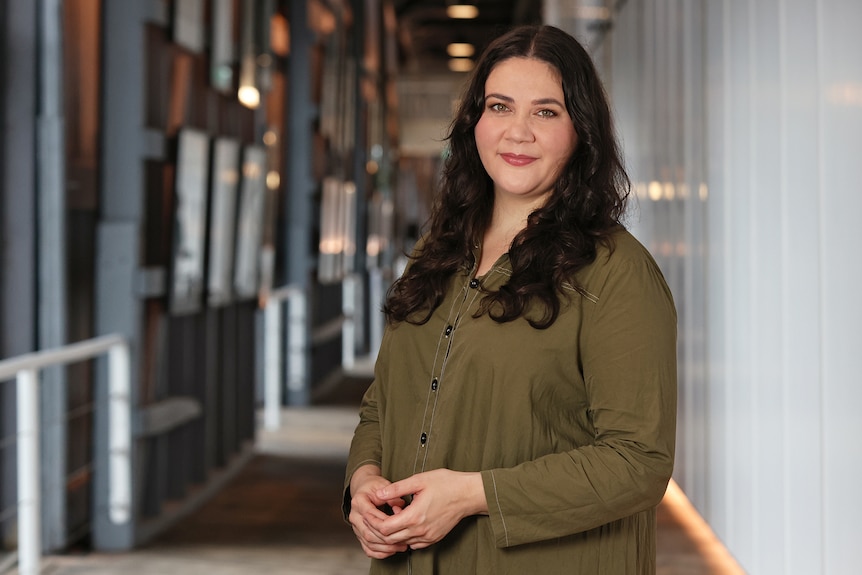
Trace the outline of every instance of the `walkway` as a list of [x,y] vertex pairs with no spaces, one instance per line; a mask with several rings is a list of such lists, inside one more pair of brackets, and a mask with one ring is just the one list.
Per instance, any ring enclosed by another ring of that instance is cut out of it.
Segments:
[[[52,556],[44,558],[44,575],[219,575],[264,574],[307,575],[359,575],[367,573],[368,562],[340,515],[339,504],[346,453],[357,417],[355,406],[329,404],[306,409],[285,409],[282,415],[283,428],[277,432],[260,431],[253,459],[225,489],[149,546],[123,555],[96,554]],[[728,555],[697,516],[691,517],[688,501],[672,488],[659,509],[658,575],[695,575],[742,574],[740,570],[728,564]]]

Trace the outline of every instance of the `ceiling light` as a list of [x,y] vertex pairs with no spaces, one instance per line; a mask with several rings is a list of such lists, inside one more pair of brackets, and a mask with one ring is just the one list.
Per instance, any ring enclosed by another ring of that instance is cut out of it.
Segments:
[[258,107],[260,103],[260,92],[256,84],[256,69],[253,55],[242,58],[237,97],[242,104],[250,109],[254,109]]
[[457,72],[468,72],[472,70],[474,66],[473,60],[466,58],[453,58],[448,61],[448,66],[450,71]]
[[450,57],[457,58],[470,57],[474,55],[475,49],[472,44],[460,42],[450,43],[447,47],[447,52]]
[[465,4],[452,4],[447,7],[447,14],[450,18],[457,19],[472,19],[478,17],[478,9],[475,5]]

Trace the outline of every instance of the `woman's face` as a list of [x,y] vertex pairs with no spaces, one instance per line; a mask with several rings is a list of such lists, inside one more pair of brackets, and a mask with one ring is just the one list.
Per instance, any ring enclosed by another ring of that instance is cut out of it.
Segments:
[[577,144],[577,134],[566,108],[560,77],[556,69],[543,61],[519,57],[502,61],[495,66],[486,80],[484,110],[475,128],[475,140],[482,163],[494,184],[496,197],[503,195],[516,196],[537,205],[542,204],[552,192],[555,183]]

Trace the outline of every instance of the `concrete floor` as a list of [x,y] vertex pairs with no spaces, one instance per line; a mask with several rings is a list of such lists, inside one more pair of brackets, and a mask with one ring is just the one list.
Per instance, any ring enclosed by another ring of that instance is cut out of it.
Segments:
[[[346,453],[357,416],[354,406],[327,405],[304,409],[286,409],[282,414],[282,428],[276,432],[260,431],[255,447],[255,455],[234,480],[196,512],[186,517],[152,544],[132,552],[114,555],[96,553],[45,557],[42,573],[46,575],[109,575],[124,574],[149,575],[232,575],[265,573],[299,575],[358,575],[367,573],[369,562],[341,517],[339,506]],[[659,508],[658,575],[742,574],[679,492],[670,493]]]

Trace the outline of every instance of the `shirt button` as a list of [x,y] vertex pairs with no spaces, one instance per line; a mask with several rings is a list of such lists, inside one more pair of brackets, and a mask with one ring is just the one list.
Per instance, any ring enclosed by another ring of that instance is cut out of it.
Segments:
[[426,444],[427,440],[427,434],[423,432],[420,437],[420,442],[423,447]]
[[439,379],[435,378],[432,380],[431,387],[432,391],[436,391],[438,387],[438,380]]
[[453,329],[454,328],[450,325],[448,325],[445,330],[445,336],[448,337],[451,333]]
[[476,289],[479,285],[479,281],[476,279],[472,279],[469,283],[470,288]]

